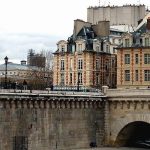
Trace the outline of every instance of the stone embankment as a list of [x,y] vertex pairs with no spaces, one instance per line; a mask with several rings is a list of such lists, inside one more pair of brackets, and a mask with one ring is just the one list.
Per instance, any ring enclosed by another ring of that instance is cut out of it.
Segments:
[[148,149],[140,148],[132,148],[128,147],[130,148],[126,147],[117,148],[105,147],[99,147],[101,148],[97,148],[83,149],[71,149],[74,150],[146,150]]

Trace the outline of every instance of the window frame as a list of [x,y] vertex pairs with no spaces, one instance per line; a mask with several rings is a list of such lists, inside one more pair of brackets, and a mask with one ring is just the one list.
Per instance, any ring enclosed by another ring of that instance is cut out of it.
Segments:
[[124,55],[125,59],[124,57],[125,61],[124,59],[125,63],[126,64],[130,64],[130,54],[126,54]]
[[125,70],[125,81],[130,81],[130,70]]

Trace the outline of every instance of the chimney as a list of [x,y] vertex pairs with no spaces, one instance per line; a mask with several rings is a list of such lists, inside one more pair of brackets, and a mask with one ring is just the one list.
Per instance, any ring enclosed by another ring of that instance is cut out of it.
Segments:
[[138,20],[138,26],[143,20],[144,19],[139,19],[141,20]]
[[147,24],[146,28],[149,32],[150,30],[150,17],[148,17],[147,20]]

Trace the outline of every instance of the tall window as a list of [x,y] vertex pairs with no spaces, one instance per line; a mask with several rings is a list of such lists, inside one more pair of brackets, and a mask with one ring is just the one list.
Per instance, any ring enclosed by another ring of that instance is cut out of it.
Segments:
[[130,54],[125,54],[125,64],[130,64]]
[[138,70],[135,70],[135,81],[138,81]]
[[130,70],[125,70],[125,81],[130,81]]
[[82,73],[78,73],[78,76],[79,84],[82,84]]
[[70,68],[72,71],[73,63],[72,65],[73,62],[71,57],[70,62]]
[[144,70],[144,77],[145,81],[150,81],[150,70]]
[[135,54],[135,64],[138,64],[139,58],[138,59],[138,54]]
[[78,59],[78,69],[82,70],[83,68],[83,60],[82,59]]
[[64,70],[64,60],[61,60],[61,70]]
[[129,47],[129,39],[125,39],[125,47]]
[[72,84],[72,73],[70,73],[70,84]]
[[96,85],[100,84],[99,83],[99,73],[96,73]]
[[145,38],[145,46],[149,46],[149,38]]
[[96,59],[96,70],[100,69],[99,68],[99,61],[100,60]]
[[144,54],[144,63],[146,64],[150,64],[150,54]]
[[61,84],[64,85],[64,73],[59,74],[61,75],[60,80],[61,80]]

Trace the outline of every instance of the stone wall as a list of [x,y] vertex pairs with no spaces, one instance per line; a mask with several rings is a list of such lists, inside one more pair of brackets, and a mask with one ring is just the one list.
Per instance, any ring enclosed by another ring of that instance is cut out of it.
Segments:
[[[130,124],[135,123],[136,126],[136,122],[141,122],[150,124],[150,115],[149,117],[150,111],[150,90],[148,89],[123,89],[109,90],[108,88],[107,93],[107,94],[109,102],[109,117],[108,115],[109,121],[108,131],[109,133],[107,139],[109,141],[109,145],[118,145],[120,144],[118,138],[118,136],[124,128],[129,127]],[[122,138],[121,140],[127,140],[124,138],[127,138],[127,135],[130,136],[129,134],[132,133],[131,131],[130,133],[126,133]]]
[[20,146],[23,146],[29,150],[49,150],[62,149],[69,150],[79,148],[86,148],[90,147],[90,143],[96,141],[97,146],[101,146],[104,141],[104,129],[103,131],[104,124],[103,119],[104,121],[103,107],[104,103],[99,98],[95,101],[84,98],[80,101],[71,99],[58,99],[54,97],[50,99],[42,98],[44,99],[30,98],[15,98],[11,99],[6,98],[0,99],[0,150],[19,150]]

